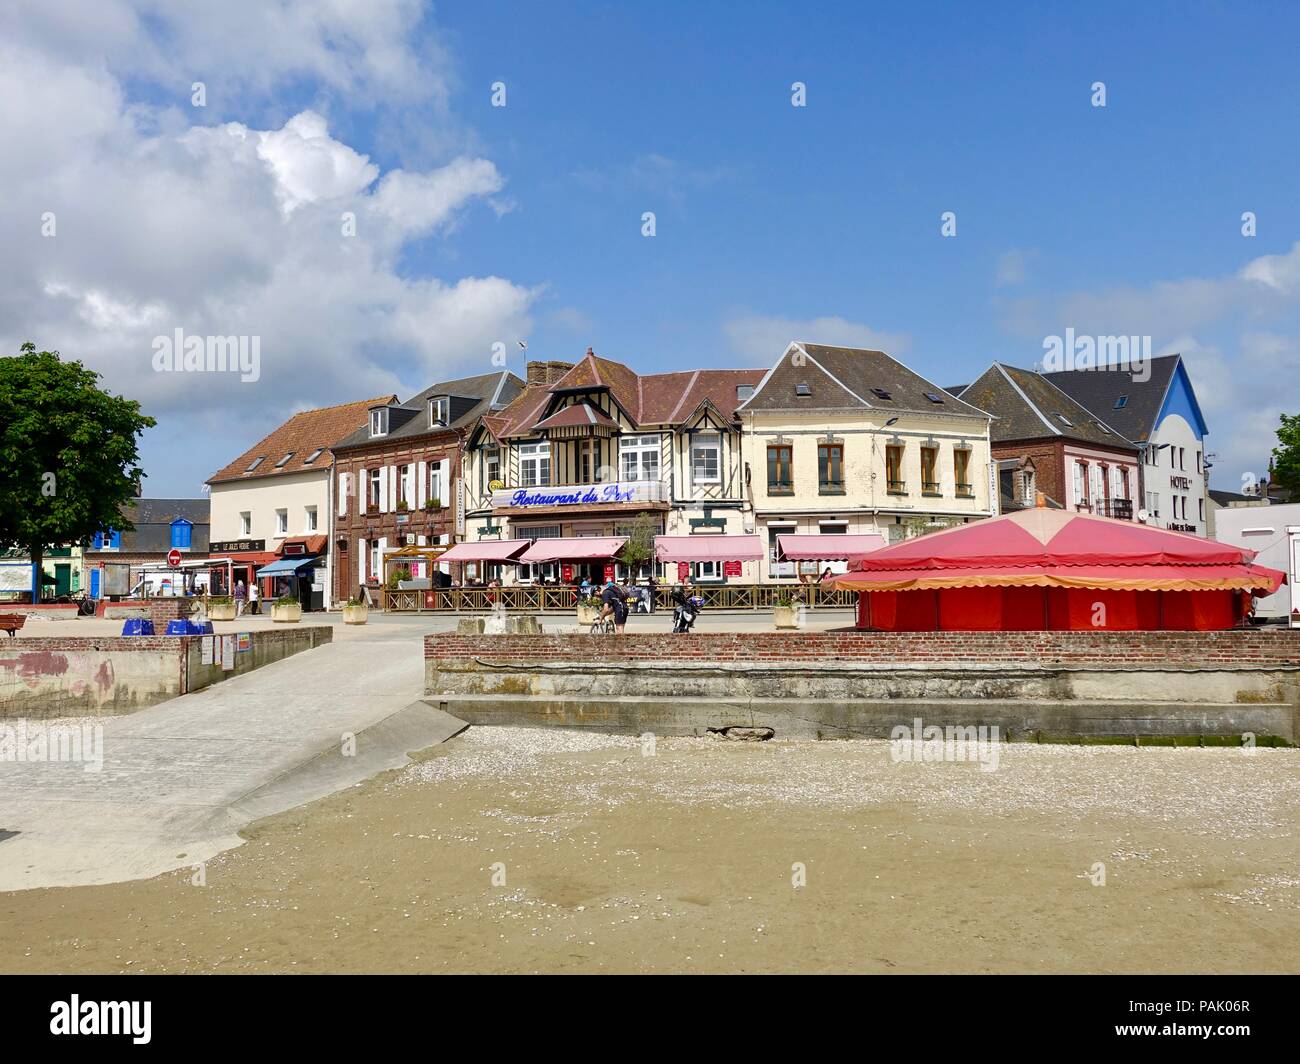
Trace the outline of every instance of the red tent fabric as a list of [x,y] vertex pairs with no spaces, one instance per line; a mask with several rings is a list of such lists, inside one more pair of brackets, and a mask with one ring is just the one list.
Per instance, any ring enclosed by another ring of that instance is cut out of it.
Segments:
[[1234,626],[1249,608],[1249,593],[1272,593],[1285,581],[1285,573],[1253,564],[1254,552],[1231,545],[1125,521],[1040,507],[945,530],[879,550],[859,560],[852,571],[830,578],[831,585],[860,591],[859,626],[897,630],[1034,630],[1063,628],[1140,629],[1214,629]]

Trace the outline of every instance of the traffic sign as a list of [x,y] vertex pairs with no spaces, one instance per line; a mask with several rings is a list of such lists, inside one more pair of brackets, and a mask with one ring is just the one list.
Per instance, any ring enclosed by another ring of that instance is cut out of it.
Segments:
[[177,548],[172,548],[167,555],[167,562],[169,566],[176,568],[180,566],[182,558],[181,552]]

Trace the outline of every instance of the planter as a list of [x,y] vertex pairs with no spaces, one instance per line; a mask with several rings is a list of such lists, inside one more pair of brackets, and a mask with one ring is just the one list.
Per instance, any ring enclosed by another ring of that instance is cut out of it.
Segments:
[[577,606],[577,621],[580,626],[589,626],[598,620],[600,613],[600,606],[584,605],[581,604]]
[[216,621],[230,621],[236,619],[237,605],[233,602],[222,604],[209,604],[207,608],[207,616],[209,620]]
[[345,624],[366,624],[368,617],[368,606],[364,605],[345,605],[342,609],[343,619]]
[[271,610],[273,622],[282,623],[296,623],[301,620],[302,608],[300,604],[286,605],[273,604]]
[[793,606],[776,606],[772,609],[775,626],[778,630],[787,629],[793,630],[797,628],[797,608]]

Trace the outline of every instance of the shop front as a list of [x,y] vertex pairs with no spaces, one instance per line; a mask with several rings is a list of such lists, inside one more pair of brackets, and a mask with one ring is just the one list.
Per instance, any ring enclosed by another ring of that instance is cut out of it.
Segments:
[[274,579],[271,590],[272,599],[286,593],[298,599],[304,611],[319,611],[327,608],[325,594],[329,583],[327,559],[328,537],[322,534],[284,539],[275,551],[280,567],[272,575]]
[[[209,550],[210,561],[227,563],[219,567],[213,566],[211,594],[222,596],[233,596],[236,587],[242,582],[247,589],[257,578],[257,571],[277,560],[277,553],[273,550],[267,550],[265,540],[259,539],[242,539],[229,541],[212,541]],[[258,584],[259,594],[264,598],[270,596],[273,583],[268,579]]]

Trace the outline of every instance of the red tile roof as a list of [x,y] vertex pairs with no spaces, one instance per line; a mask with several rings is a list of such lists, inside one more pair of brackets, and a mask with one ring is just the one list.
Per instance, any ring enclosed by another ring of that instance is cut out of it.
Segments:
[[[328,469],[334,460],[330,445],[367,423],[369,406],[396,402],[396,395],[392,395],[298,413],[211,477],[206,483],[212,484],[253,479],[317,469]],[[318,448],[322,451],[309,466],[306,461]],[[291,451],[293,456],[282,466],[276,466]],[[255,459],[262,457],[255,469],[249,469]]]

